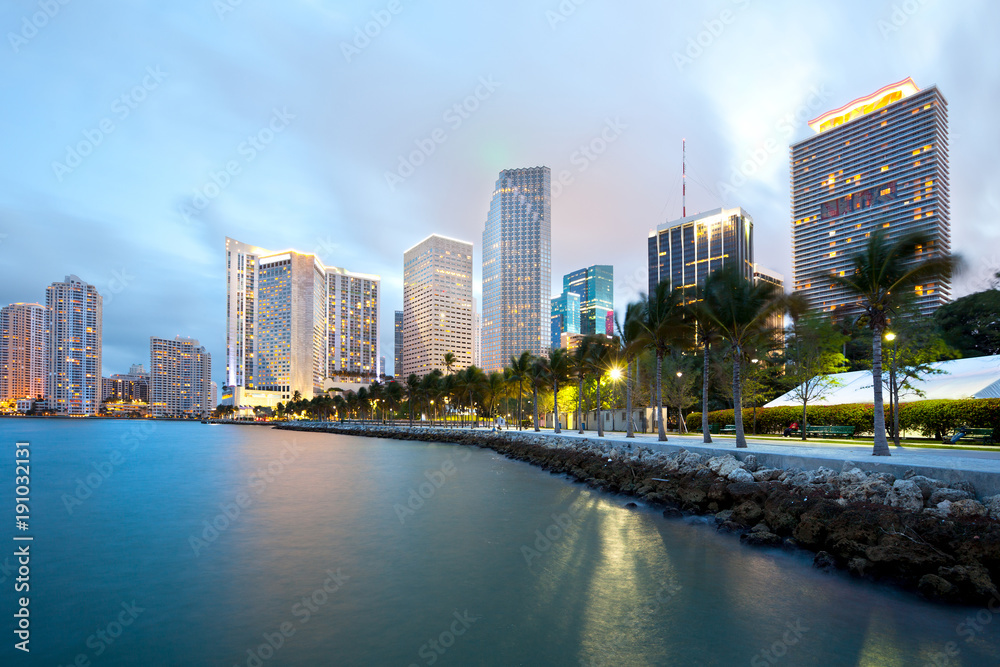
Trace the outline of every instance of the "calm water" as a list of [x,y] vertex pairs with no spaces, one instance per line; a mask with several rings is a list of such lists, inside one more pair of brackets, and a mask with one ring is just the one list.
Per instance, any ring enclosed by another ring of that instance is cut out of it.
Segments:
[[490,452],[455,447],[201,424],[0,420],[4,456],[0,465],[0,497],[5,499],[1,554],[13,552],[13,441],[32,442],[31,659],[12,648],[13,577],[0,572],[5,631],[0,664],[187,665],[834,665],[1000,665],[1000,617],[983,610],[977,630],[959,625],[979,610],[938,608],[901,593],[815,572],[807,559],[779,552],[751,550],[697,522],[667,521],[653,511],[623,509],[626,499],[593,492],[527,465],[508,461]]

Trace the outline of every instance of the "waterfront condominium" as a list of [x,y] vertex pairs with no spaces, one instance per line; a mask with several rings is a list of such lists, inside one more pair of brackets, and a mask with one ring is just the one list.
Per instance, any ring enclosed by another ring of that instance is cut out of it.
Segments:
[[41,400],[45,397],[46,387],[47,352],[46,345],[47,312],[44,306],[34,303],[16,303],[0,308],[0,400],[32,399]]
[[403,261],[404,299],[402,377],[412,374],[423,376],[435,369],[445,372],[444,355],[451,352],[456,359],[452,371],[462,370],[473,363],[473,342],[472,243],[434,234],[429,236],[404,252]]
[[48,409],[62,415],[96,415],[100,408],[102,388],[102,297],[94,286],[86,283],[73,274],[61,282],[55,282],[46,288],[46,307],[49,319],[46,398]]
[[149,403],[149,392],[150,374],[146,372],[142,364],[133,364],[128,374],[116,374],[102,379],[102,400],[107,401],[137,403]]
[[401,377],[402,367],[403,335],[403,325],[404,311],[397,309],[394,313],[394,376],[398,378]]
[[753,220],[745,210],[739,207],[730,209],[720,208],[659,225],[648,237],[648,290],[651,295],[659,282],[667,280],[672,289],[681,288],[686,302],[695,300],[698,287],[709,273],[725,266],[735,266],[747,280],[752,280],[754,271]]
[[236,406],[275,406],[294,397],[296,393],[308,399],[323,392],[331,381],[370,382],[377,379],[379,354],[377,330],[380,277],[325,266],[313,255],[290,250],[272,251],[226,238],[227,283],[227,342],[225,402]]
[[483,369],[488,372],[502,370],[510,358],[526,350],[540,356],[550,347],[551,277],[551,175],[548,166],[505,170],[500,173],[493,192],[483,236],[482,289],[483,305],[481,351]]
[[563,334],[579,335],[581,322],[581,302],[580,297],[576,292],[564,291],[560,296],[551,299],[551,305],[550,344],[553,349],[560,348]]
[[[784,293],[784,276],[759,264],[754,264],[753,279],[754,283],[767,283],[773,285],[779,293]],[[767,325],[770,330],[774,332],[780,332],[784,330],[784,312],[776,312],[771,315],[767,321]]]
[[[950,227],[947,102],[935,86],[921,90],[909,78],[823,114],[809,123],[815,135],[791,146],[791,192],[794,290],[803,294],[815,309],[856,313],[856,299],[828,279],[832,275],[843,275],[852,270],[852,259],[863,247],[872,233],[882,232],[890,242],[917,231],[929,240],[918,250],[921,257],[950,254]],[[935,278],[915,287],[916,305],[925,316],[950,300],[951,288],[948,278]]]
[[563,292],[576,293],[579,297],[580,324],[578,333],[585,335],[601,334],[610,336],[614,334],[614,303],[613,296],[614,280],[613,267],[609,265],[596,265],[570,272],[563,277]]
[[150,378],[149,382],[150,414],[154,417],[200,418],[211,412],[211,355],[196,340],[178,336],[172,340],[163,338],[150,337]]

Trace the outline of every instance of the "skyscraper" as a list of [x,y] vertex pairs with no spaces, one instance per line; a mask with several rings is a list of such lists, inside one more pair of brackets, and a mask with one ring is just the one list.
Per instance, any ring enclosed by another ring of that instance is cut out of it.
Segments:
[[443,357],[447,352],[455,355],[455,364],[452,370],[461,370],[472,364],[473,344],[472,243],[432,234],[404,252],[404,309],[402,374],[404,378],[412,374],[423,376],[435,369],[445,371]]
[[486,372],[501,370],[510,357],[525,351],[538,355],[543,354],[550,346],[551,278],[551,175],[548,166],[505,170],[500,173],[493,192],[483,236],[483,257],[482,276],[483,284],[482,365]]
[[[851,261],[875,231],[882,231],[890,242],[913,232],[925,233],[930,241],[920,249],[920,255],[950,254],[950,227],[947,102],[935,86],[921,90],[908,78],[822,115],[808,123],[816,135],[791,146],[793,288],[804,295],[816,310],[854,312],[856,299],[828,280],[830,275],[843,275],[852,270]],[[950,300],[951,283],[943,277],[917,285],[914,296],[920,311],[926,315]]]
[[[768,283],[775,286],[780,294],[784,292],[784,276],[759,264],[755,264],[754,267],[753,279],[755,283]],[[776,312],[771,315],[768,320],[768,327],[773,331],[778,332],[784,330],[784,312]]]
[[341,268],[324,266],[314,255],[288,250],[274,252],[227,238],[227,384],[234,405],[264,405],[273,407],[292,398],[297,391],[307,399],[323,391],[328,379],[341,378],[370,382],[378,377],[378,276],[354,273]]
[[565,291],[558,297],[551,299],[551,305],[550,344],[553,349],[561,347],[561,339],[563,334],[581,334],[581,299],[577,293],[570,291]]
[[394,376],[398,378],[402,377],[403,326],[404,310],[395,310],[394,315]]
[[32,303],[15,303],[0,309],[0,400],[12,400],[22,398],[43,399],[46,393],[47,367],[47,352],[46,345],[47,313],[43,305]]
[[613,265],[595,265],[566,274],[563,279],[563,291],[575,293],[579,296],[579,330],[572,333],[580,333],[584,335],[592,335],[596,334],[613,335],[613,319],[614,303],[613,298],[614,282]]
[[150,413],[155,417],[199,418],[210,412],[211,392],[211,356],[196,340],[178,336],[172,340],[150,336]]
[[86,283],[73,274],[61,282],[55,282],[46,288],[46,307],[49,317],[46,400],[48,408],[58,414],[75,415],[96,415],[100,407],[102,388],[102,298],[95,286]]
[[753,244],[753,219],[743,208],[724,209],[720,208],[659,225],[656,230],[650,232],[648,240],[648,290],[651,295],[660,281],[668,281],[672,289],[681,288],[686,301],[694,299],[696,289],[711,272],[724,266],[736,265],[747,280],[752,280],[754,263]]
[[481,345],[482,333],[482,315],[478,308],[476,299],[474,297],[473,302],[473,365],[478,368],[482,367]]

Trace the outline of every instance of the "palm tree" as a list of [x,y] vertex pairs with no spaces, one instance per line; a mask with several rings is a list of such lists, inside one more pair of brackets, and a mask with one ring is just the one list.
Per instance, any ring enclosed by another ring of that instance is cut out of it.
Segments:
[[530,362],[528,367],[527,374],[533,393],[533,419],[534,431],[540,432],[538,404],[538,388],[547,386],[548,380],[547,357],[533,357]]
[[511,356],[507,370],[510,371],[508,378],[512,383],[516,381],[518,388],[518,430],[522,429],[522,413],[523,381],[528,377],[532,356],[529,351],[524,351],[518,356]]
[[420,393],[424,400],[429,413],[431,413],[431,423],[433,424],[436,420],[437,410],[434,403],[435,399],[439,399],[441,395],[441,379],[443,375],[439,369],[434,369],[420,380]]
[[956,266],[959,258],[938,254],[932,250],[930,238],[920,233],[908,235],[893,243],[889,242],[880,230],[871,235],[867,244],[853,259],[853,271],[848,275],[831,275],[832,282],[856,297],[864,319],[873,333],[873,341],[874,437],[873,456],[890,456],[886,435],[882,383],[882,337],[889,322],[909,293],[929,280],[949,276]]
[[478,426],[478,419],[479,415],[474,406],[474,399],[475,395],[483,391],[486,383],[486,377],[482,370],[475,366],[471,365],[459,373],[460,381],[464,394],[468,399],[468,405],[470,409],[474,411],[475,426]]
[[454,353],[448,352],[443,355],[443,364],[445,367],[448,374],[452,374],[456,360]]
[[548,377],[552,383],[554,399],[554,433],[561,433],[559,415],[558,393],[560,383],[568,381],[571,374],[572,365],[570,356],[567,350],[563,348],[555,348],[550,351],[547,361]]
[[712,443],[708,418],[709,407],[708,400],[710,369],[711,346],[719,338],[719,332],[715,323],[714,314],[719,310],[719,305],[715,301],[714,292],[709,293],[704,290],[704,284],[699,289],[699,300],[687,307],[696,328],[696,336],[702,347],[703,357],[702,380],[702,427],[703,443]]
[[497,399],[503,396],[506,389],[506,381],[503,373],[494,371],[487,376],[484,389],[489,401],[488,416],[494,416],[494,409]]
[[631,303],[626,306],[624,327],[619,321],[616,313],[615,318],[615,327],[617,331],[620,350],[620,354],[624,357],[626,368],[626,438],[634,438],[634,431],[632,419],[632,362],[641,346],[639,340],[642,303]]
[[403,396],[403,389],[399,382],[393,381],[387,384],[385,388],[385,400],[391,416],[391,420],[395,420],[398,408]]
[[613,358],[612,347],[604,336],[594,335],[589,346],[588,364],[596,377],[597,423],[598,437],[604,437],[601,394],[601,381]]
[[688,328],[679,290],[671,290],[668,282],[664,281],[657,284],[651,295],[640,295],[641,310],[637,314],[637,341],[641,346],[654,352],[656,360],[655,399],[659,441],[667,441],[663,420],[662,403],[662,363],[664,356],[670,352],[673,346],[683,342],[688,332]]
[[705,280],[703,292],[706,301],[712,305],[711,310],[704,311],[705,316],[715,325],[721,337],[728,342],[733,362],[733,390],[737,448],[747,448],[743,426],[741,364],[749,350],[757,343],[766,339],[773,339],[774,334],[769,325],[769,319],[774,313],[784,311],[784,298],[772,283],[762,282],[754,283],[743,274],[737,266],[730,265],[712,272]]
[[584,382],[589,370],[589,354],[590,338],[582,338],[574,350],[571,359],[571,369],[578,382],[577,403],[576,417],[580,435],[584,433],[582,417],[582,403]]

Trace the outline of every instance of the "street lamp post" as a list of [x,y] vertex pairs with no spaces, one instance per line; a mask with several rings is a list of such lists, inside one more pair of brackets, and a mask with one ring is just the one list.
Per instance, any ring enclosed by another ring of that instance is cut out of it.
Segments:
[[886,340],[892,343],[892,358],[890,372],[890,402],[892,413],[893,435],[894,445],[900,447],[899,420],[899,413],[898,390],[896,380],[896,334],[888,331],[885,335]]
[[686,424],[684,424],[681,405],[682,399],[682,394],[680,384],[680,379],[683,375],[683,371],[677,371],[676,375],[678,379],[678,392],[677,396],[679,401],[678,408],[678,434],[682,433],[682,429],[686,434]]

